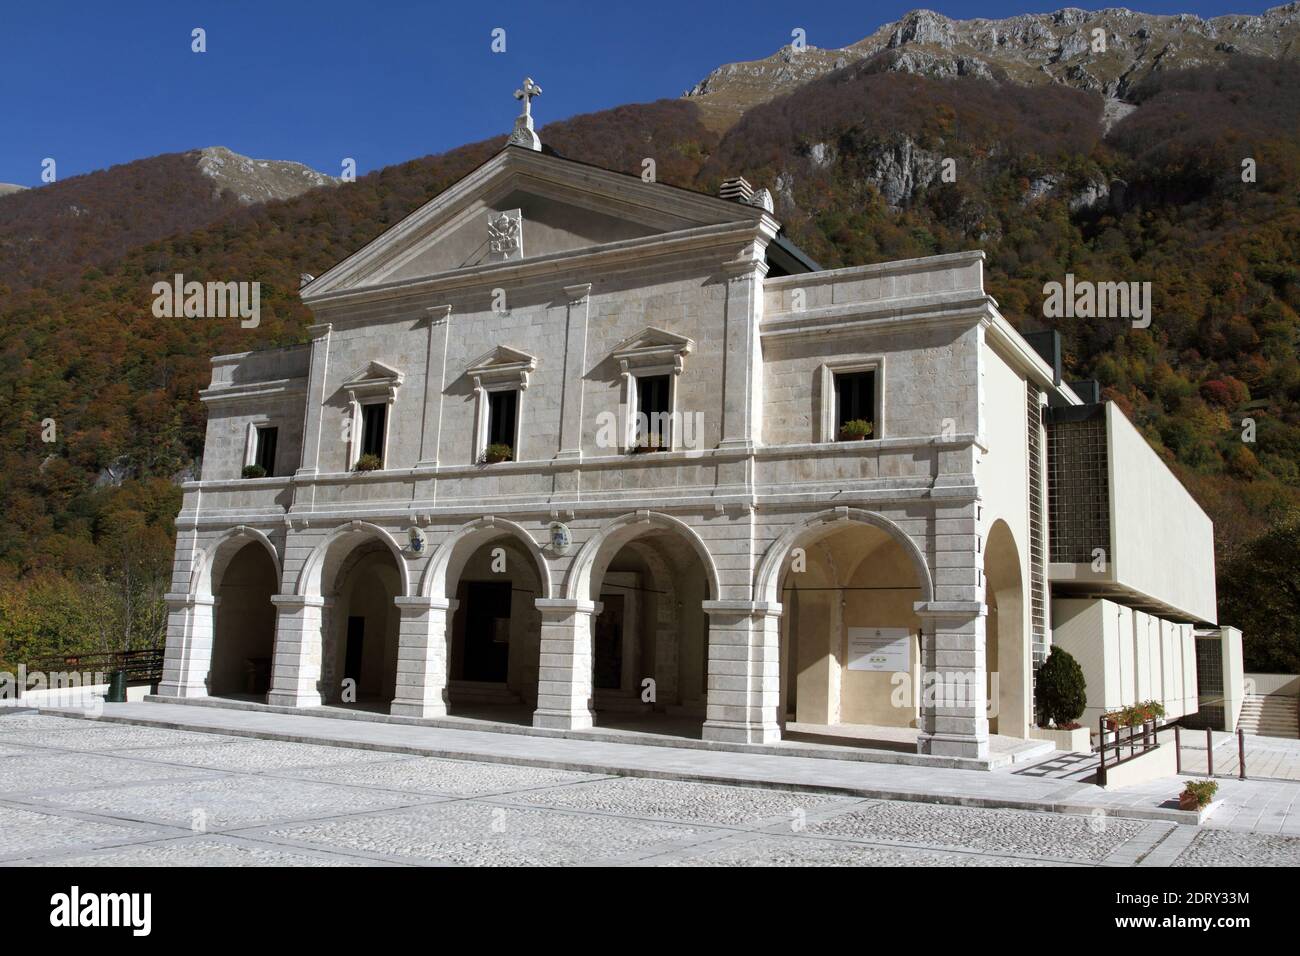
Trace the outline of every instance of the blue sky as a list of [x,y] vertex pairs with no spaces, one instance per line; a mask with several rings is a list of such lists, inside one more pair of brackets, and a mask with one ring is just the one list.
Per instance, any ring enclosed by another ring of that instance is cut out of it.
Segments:
[[[518,107],[511,95],[525,74],[534,76],[545,92],[534,105],[539,123],[626,103],[678,96],[722,62],[763,57],[786,43],[797,26],[816,47],[846,46],[919,5],[956,17],[999,17],[1072,5],[1094,8],[1111,4],[954,0],[950,2],[780,2],[720,0],[608,0],[602,3],[558,2],[279,2],[275,0],[133,0],[78,2],[5,0],[0,7],[0,181],[39,186],[42,159],[55,157],[61,179],[137,158],[218,144],[260,158],[293,159],[337,175],[343,157],[355,157],[360,173],[508,131]],[[1260,0],[1155,0],[1133,5],[1150,13],[1257,13],[1274,4]],[[191,29],[206,29],[208,52],[191,53]],[[506,53],[491,52],[491,31],[506,29]]]

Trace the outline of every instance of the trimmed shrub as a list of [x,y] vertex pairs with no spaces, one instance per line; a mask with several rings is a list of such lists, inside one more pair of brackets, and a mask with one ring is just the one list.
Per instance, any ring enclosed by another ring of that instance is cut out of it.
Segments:
[[1047,721],[1059,727],[1076,721],[1086,707],[1086,683],[1081,667],[1073,656],[1059,647],[1053,647],[1047,659],[1038,672],[1035,693],[1036,704],[1041,721]]
[[354,471],[365,472],[379,470],[383,468],[383,461],[378,455],[372,454],[363,454],[358,459],[354,467]]
[[259,464],[248,464],[242,470],[242,477],[246,479],[254,479],[266,477],[267,472],[264,467]]

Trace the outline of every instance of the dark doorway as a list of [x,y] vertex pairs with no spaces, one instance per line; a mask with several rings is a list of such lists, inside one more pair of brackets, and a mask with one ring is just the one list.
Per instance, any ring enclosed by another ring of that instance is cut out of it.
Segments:
[[622,689],[624,596],[620,594],[601,594],[601,600],[603,607],[595,622],[594,645],[594,688],[599,689]]
[[349,616],[347,622],[347,630],[344,669],[343,679],[351,679],[355,682],[354,686],[359,688],[361,679],[364,641],[365,620],[364,616]]
[[466,613],[464,639],[463,678],[469,681],[504,683],[507,679],[508,665],[512,587],[509,582],[465,582]]

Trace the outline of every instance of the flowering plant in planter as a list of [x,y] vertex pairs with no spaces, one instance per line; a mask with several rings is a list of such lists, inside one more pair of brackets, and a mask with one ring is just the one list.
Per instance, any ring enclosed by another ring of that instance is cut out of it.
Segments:
[[1218,789],[1217,781],[1210,780],[1195,780],[1187,782],[1179,797],[1180,809],[1187,810],[1199,810],[1209,805]]
[[383,465],[382,459],[378,455],[372,454],[363,454],[357,460],[354,466],[354,470],[358,472],[368,472],[382,469]]
[[657,452],[667,450],[667,446],[662,437],[652,434],[642,436],[635,445],[630,449],[634,453],[644,453]]
[[494,443],[488,445],[485,450],[483,459],[485,463],[495,463],[509,461],[513,460],[513,451],[510,445],[500,443]]
[[870,436],[873,431],[873,423],[859,419],[853,419],[845,422],[839,429],[839,435],[842,440],[861,440]]

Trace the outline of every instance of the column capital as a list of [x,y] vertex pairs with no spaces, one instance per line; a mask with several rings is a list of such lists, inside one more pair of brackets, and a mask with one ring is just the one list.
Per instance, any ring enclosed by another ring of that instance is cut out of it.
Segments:
[[169,608],[178,609],[200,605],[213,606],[218,602],[214,595],[199,595],[184,593],[167,593],[162,597]]
[[705,614],[724,616],[747,616],[754,617],[765,616],[780,617],[783,612],[783,606],[779,603],[757,602],[745,600],[707,600],[700,603]]
[[534,602],[536,608],[544,613],[549,611],[555,614],[571,613],[590,614],[599,614],[602,606],[600,602],[581,599],[559,598],[537,598]]
[[271,602],[278,607],[293,608],[299,608],[308,606],[319,607],[324,607],[328,603],[324,597],[293,594],[277,594],[270,597]]
[[932,601],[920,601],[913,604],[914,611],[919,617],[934,619],[946,619],[969,620],[987,615],[987,607],[983,602],[973,601],[954,601],[950,602]]
[[418,595],[419,596],[399,596],[394,598],[394,603],[399,609],[416,611],[429,610],[439,610],[454,611],[458,606],[458,600],[449,598]]

